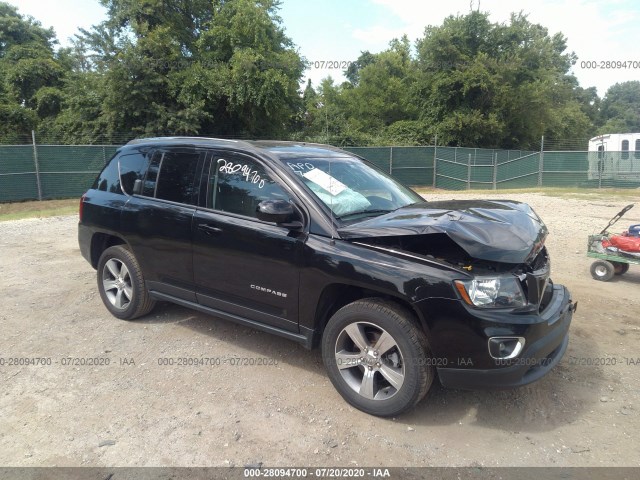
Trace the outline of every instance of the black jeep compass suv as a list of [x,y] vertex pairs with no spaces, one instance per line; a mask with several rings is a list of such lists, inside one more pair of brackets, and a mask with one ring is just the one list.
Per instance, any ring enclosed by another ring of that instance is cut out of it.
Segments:
[[425,395],[436,376],[443,385],[461,388],[521,386],[541,378],[560,361],[567,347],[569,326],[575,306],[567,289],[550,281],[550,263],[544,244],[548,229],[528,205],[511,201],[462,201],[428,202],[360,157],[326,145],[268,141],[247,142],[201,138],[152,138],[133,141],[118,150],[80,202],[79,242],[82,254],[97,271],[98,290],[107,309],[118,318],[132,320],[150,312],[156,300],[169,301],[297,341],[309,348],[320,346],[329,378],[345,400],[368,414],[394,416],[416,404]]

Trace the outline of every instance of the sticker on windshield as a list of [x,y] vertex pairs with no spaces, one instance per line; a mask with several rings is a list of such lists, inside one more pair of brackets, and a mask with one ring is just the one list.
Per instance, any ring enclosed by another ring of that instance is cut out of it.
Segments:
[[347,188],[344,184],[326,173],[318,168],[313,169],[303,174],[304,177],[313,182],[328,192],[333,196],[335,196],[339,194]]

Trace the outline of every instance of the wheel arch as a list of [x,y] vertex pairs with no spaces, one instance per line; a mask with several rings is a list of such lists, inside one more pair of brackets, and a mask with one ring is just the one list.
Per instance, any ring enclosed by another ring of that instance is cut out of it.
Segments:
[[117,245],[124,245],[129,248],[127,242],[119,236],[107,233],[97,232],[92,236],[90,249],[91,263],[94,269],[97,269],[100,257],[107,248]]
[[330,318],[341,308],[355,301],[370,298],[379,298],[396,304],[408,310],[418,320],[419,326],[430,340],[430,328],[427,320],[417,308],[403,297],[375,290],[352,285],[339,283],[334,283],[326,286],[321,293],[318,300],[315,313],[314,326],[315,334],[312,343],[312,347],[317,347],[320,343],[323,332]]

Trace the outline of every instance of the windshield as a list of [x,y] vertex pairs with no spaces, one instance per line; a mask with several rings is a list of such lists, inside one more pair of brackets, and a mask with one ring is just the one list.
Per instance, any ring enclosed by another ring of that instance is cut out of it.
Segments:
[[423,201],[421,197],[382,172],[355,157],[335,157],[331,158],[309,158],[290,160],[284,160],[285,164],[297,174],[313,192],[333,213],[339,220],[346,221],[356,220],[367,217],[381,215],[411,204]]

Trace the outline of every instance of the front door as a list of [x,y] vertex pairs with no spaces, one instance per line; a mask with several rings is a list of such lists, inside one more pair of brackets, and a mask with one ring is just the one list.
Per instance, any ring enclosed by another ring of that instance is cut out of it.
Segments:
[[293,332],[298,332],[298,293],[300,264],[305,235],[274,224],[257,220],[256,213],[258,203],[268,199],[283,199],[292,201],[292,196],[271,172],[258,160],[238,153],[213,151],[209,160],[206,190],[206,199],[196,211],[193,223],[193,260],[197,299],[202,305]]

